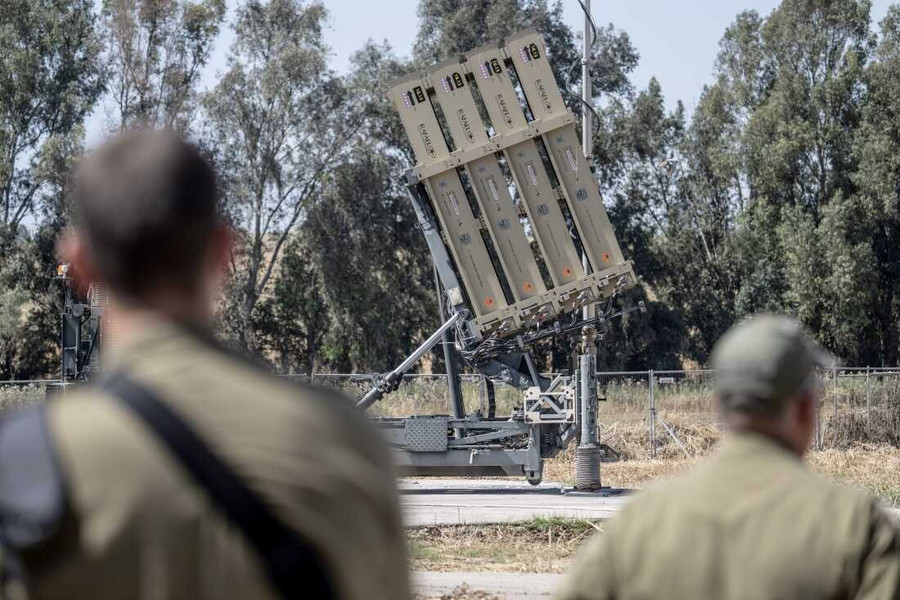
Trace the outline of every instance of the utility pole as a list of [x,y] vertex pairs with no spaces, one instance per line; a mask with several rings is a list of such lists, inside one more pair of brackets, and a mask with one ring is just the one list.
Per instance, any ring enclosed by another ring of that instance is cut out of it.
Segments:
[[[580,389],[580,411],[581,433],[579,445],[576,450],[576,487],[580,489],[597,489],[601,488],[600,467],[600,449],[597,443],[597,412],[596,357],[596,330],[591,324],[582,328],[582,347],[579,359]],[[584,23],[582,69],[582,140],[584,154],[589,165],[592,157],[592,134],[591,107],[592,95],[589,63],[591,58],[593,30],[591,18],[591,0],[578,0],[584,11]],[[596,306],[592,303],[583,308],[583,319],[588,320],[595,316]],[[590,271],[586,253],[582,253],[582,258],[585,274]]]

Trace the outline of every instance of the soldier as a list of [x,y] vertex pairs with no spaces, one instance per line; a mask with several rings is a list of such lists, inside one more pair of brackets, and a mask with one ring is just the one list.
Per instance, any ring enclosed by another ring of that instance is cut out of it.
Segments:
[[878,504],[861,492],[826,481],[803,467],[802,460],[814,433],[821,387],[813,368],[832,363],[832,358],[807,337],[797,322],[782,316],[757,316],[734,326],[718,343],[713,353],[718,401],[726,435],[715,456],[686,475],[638,496],[584,549],[558,597],[565,600],[612,599],[794,599],[900,598],[900,537]]
[[222,349],[209,334],[219,278],[228,259],[231,234],[218,213],[215,173],[197,151],[172,133],[146,130],[125,134],[107,143],[83,163],[76,178],[74,230],[60,243],[61,253],[82,281],[104,281],[111,293],[103,372],[96,384],[68,393],[47,405],[0,421],[0,557],[8,582],[25,581],[32,598],[151,599],[244,599],[295,598],[404,600],[410,596],[398,500],[387,450],[366,418],[343,397],[276,378]]

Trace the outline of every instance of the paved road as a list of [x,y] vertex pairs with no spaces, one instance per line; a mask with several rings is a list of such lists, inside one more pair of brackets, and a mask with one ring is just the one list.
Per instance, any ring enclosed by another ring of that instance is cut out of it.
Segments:
[[406,526],[477,524],[525,521],[538,517],[556,517],[602,519],[611,517],[629,498],[623,490],[605,490],[599,493],[582,493],[564,488],[559,483],[545,483],[535,487],[521,481],[505,480],[429,479],[401,479],[401,498]]
[[[406,526],[477,524],[518,522],[540,517],[556,517],[598,519],[611,518],[630,498],[629,490],[605,489],[599,493],[582,493],[550,481],[534,487],[523,481],[511,480],[409,478],[400,480],[401,500]],[[887,509],[889,513],[900,527],[900,509]]]
[[465,583],[472,590],[478,590],[495,594],[507,600],[547,600],[560,583],[562,575],[554,574],[504,573],[430,572],[415,572],[411,575],[415,592],[427,598],[436,597],[449,593]]

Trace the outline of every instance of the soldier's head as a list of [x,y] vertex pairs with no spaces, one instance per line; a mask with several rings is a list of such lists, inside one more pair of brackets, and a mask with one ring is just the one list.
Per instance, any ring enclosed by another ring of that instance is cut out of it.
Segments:
[[756,432],[776,439],[801,456],[806,452],[814,432],[821,386],[815,367],[834,365],[834,358],[811,339],[795,319],[776,315],[758,315],[733,326],[717,343],[712,356],[712,365],[716,372],[716,386],[719,405],[725,426],[731,430]]
[[206,319],[210,314],[220,274],[228,255],[231,234],[220,218],[216,177],[212,168],[197,149],[172,132],[145,129],[124,133],[111,139],[82,161],[76,173],[73,202],[73,223],[70,231],[60,242],[60,253],[81,282],[101,282],[108,286],[114,298],[123,304],[162,312],[185,320]]

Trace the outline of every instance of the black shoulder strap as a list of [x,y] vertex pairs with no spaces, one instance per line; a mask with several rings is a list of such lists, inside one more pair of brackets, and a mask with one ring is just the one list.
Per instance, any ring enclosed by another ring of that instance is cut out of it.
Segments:
[[242,533],[261,558],[272,584],[284,598],[305,598],[327,600],[335,600],[337,596],[329,570],[322,556],[311,542],[283,523],[260,496],[246,485],[172,409],[162,402],[149,390],[122,373],[115,373],[101,385],[104,389],[114,395],[149,427],[207,493],[210,498]]

